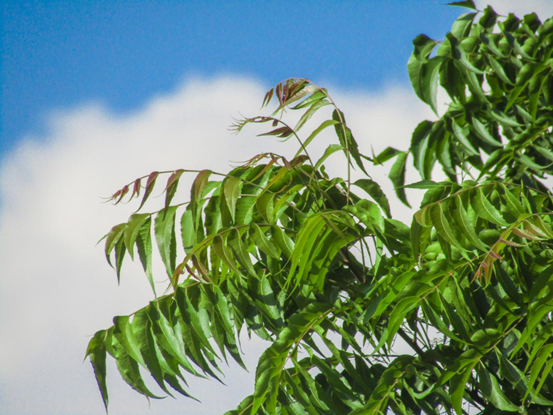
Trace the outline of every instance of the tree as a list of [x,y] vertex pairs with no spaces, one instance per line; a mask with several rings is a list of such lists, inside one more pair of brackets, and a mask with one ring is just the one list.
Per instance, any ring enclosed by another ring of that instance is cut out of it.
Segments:
[[[262,103],[268,106],[276,96],[278,106],[273,115],[244,119],[235,125],[237,131],[252,123],[273,125],[265,135],[297,140],[300,148],[292,160],[275,154],[262,153],[225,175],[206,170],[197,172],[186,204],[171,204],[182,175],[191,171],[155,172],[131,182],[113,195],[114,204],[142,196],[139,210],[144,206],[158,181],[167,174],[164,209],[151,213],[136,213],[106,234],[105,252],[119,275],[125,256],[136,252],[151,282],[154,239],[170,279],[171,291],[130,316],[116,316],[112,327],[95,333],[87,349],[107,409],[106,354],[114,358],[124,380],[143,396],[156,397],[144,384],[141,370],[148,371],[164,393],[188,394],[181,381],[190,376],[219,377],[220,363],[230,357],[242,364],[237,338],[243,329],[271,342],[257,364],[254,393],[228,414],[290,414],[465,413],[465,403],[487,414],[503,412],[550,413],[553,402],[553,317],[553,201],[550,189],[541,181],[553,172],[553,18],[541,23],[536,15],[499,17],[490,6],[478,16],[471,0],[456,3],[475,10],[458,18],[442,42],[418,35],[407,67],[416,94],[437,113],[436,93],[439,84],[452,101],[438,121],[422,121],[415,130],[408,152],[390,148],[371,158],[361,154],[346,119],[326,90],[305,79],[288,79],[270,90]],[[379,185],[370,178],[367,166],[393,161],[389,174],[399,199],[408,205],[405,188],[425,191],[423,201],[409,226],[391,217],[389,202]],[[324,129],[334,129],[337,139],[318,161],[310,157],[308,147]],[[348,163],[343,177],[329,177],[324,168],[328,157],[341,153]],[[299,132],[316,111],[329,111],[329,117],[303,140]],[[405,185],[405,166],[411,157],[422,181]],[[293,128],[278,116],[286,110],[302,112]],[[448,179],[437,183],[431,179],[435,167],[440,165]],[[351,170],[356,168],[367,176],[352,182]],[[177,238],[182,239],[183,253],[177,253]]]

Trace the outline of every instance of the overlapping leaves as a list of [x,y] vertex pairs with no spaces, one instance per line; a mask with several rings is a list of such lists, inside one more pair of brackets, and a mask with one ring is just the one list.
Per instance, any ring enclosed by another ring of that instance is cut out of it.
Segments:
[[[517,180],[524,176],[532,180],[553,172],[553,161],[551,128],[553,108],[552,81],[553,62],[551,52],[553,37],[553,18],[542,23],[534,13],[520,19],[511,14],[503,19],[489,6],[481,13],[473,12],[460,16],[444,41],[436,41],[422,34],[413,41],[414,49],[408,64],[409,74],[414,90],[441,118],[436,121],[423,121],[414,132],[410,150],[416,168],[424,179],[429,179],[435,164],[439,163],[450,179],[457,183],[459,174],[469,166],[482,177],[503,174],[507,178]],[[446,91],[452,102],[447,107],[437,104],[437,90],[441,87]],[[400,186],[403,179],[396,179],[396,186]]]
[[[409,152],[389,148],[371,160],[362,154],[343,114],[326,91],[305,79],[293,78],[280,83],[266,94],[264,106],[277,97],[277,110],[271,115],[244,119],[235,126],[238,131],[251,123],[272,124],[266,135],[298,141],[298,152],[291,158],[262,153],[226,175],[210,171],[154,172],[123,187],[111,197],[115,203],[142,196],[139,209],[145,206],[157,182],[166,176],[164,209],[151,213],[134,213],[127,222],[115,226],[105,238],[105,253],[119,275],[125,257],[137,254],[153,287],[152,266],[155,246],[167,272],[169,292],[130,316],[115,317],[113,326],[94,335],[87,350],[106,406],[108,402],[106,379],[106,355],[113,357],[124,380],[139,393],[155,399],[143,377],[147,371],[163,393],[188,395],[186,382],[193,376],[222,379],[223,365],[229,356],[240,364],[239,334],[245,330],[270,342],[257,365],[254,393],[228,414],[297,414],[464,413],[467,404],[491,414],[495,411],[549,413],[553,404],[553,320],[553,248],[552,198],[549,189],[538,179],[549,172],[548,156],[551,130],[549,90],[552,25],[534,17],[498,19],[490,7],[480,17],[470,13],[459,18],[442,43],[419,35],[408,67],[416,93],[435,110],[438,84],[445,88],[453,102],[440,120],[422,122],[415,131]],[[376,166],[396,158],[389,172],[399,198],[407,204],[405,188],[426,192],[410,226],[392,218],[391,205],[381,187],[368,176],[353,182],[352,168],[366,174],[368,161]],[[311,157],[310,145],[331,126],[337,139],[317,161]],[[344,178],[327,176],[325,160],[340,151],[348,161]],[[188,203],[172,204],[182,174],[195,174]],[[406,185],[405,171],[410,154],[423,181]],[[430,181],[434,163],[441,163],[450,180],[438,183]],[[288,110],[302,112],[294,127],[276,116]],[[479,180],[465,180],[469,164],[479,172]],[[316,117],[319,121],[309,134],[302,132]],[[474,7],[470,0],[458,5]]]

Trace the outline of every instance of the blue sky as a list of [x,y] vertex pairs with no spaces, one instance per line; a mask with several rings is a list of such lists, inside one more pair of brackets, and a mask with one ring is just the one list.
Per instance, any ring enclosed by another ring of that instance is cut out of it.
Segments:
[[[245,129],[237,138],[227,130],[236,115],[257,116],[264,93],[274,83],[293,76],[307,77],[328,89],[344,113],[365,155],[391,145],[406,149],[415,125],[433,114],[413,93],[405,72],[413,38],[421,32],[440,40],[463,9],[445,6],[446,0],[268,1],[78,1],[48,1],[2,0],[0,28],[0,413],[10,415],[97,415],[105,412],[89,362],[82,362],[86,345],[95,331],[110,326],[113,316],[131,314],[154,298],[138,263],[124,265],[120,287],[97,242],[114,224],[125,221],[137,206],[131,203],[115,207],[101,200],[126,183],[151,171],[181,168],[227,170],[231,160],[245,160],[260,152],[295,155],[295,143],[256,137],[256,131]],[[267,345],[259,341],[243,341],[250,374],[231,366],[225,379],[228,386],[190,379],[190,391],[204,402],[200,405],[184,398],[147,402],[124,384],[111,361],[107,367],[111,415],[218,414],[235,407],[242,398],[252,392],[256,359]],[[553,15],[552,0],[478,0],[479,8],[490,1],[499,13],[538,11],[543,18]],[[372,168],[371,175],[390,197],[393,216],[410,224],[412,213],[395,200],[386,169]],[[336,139],[327,128],[309,147],[313,157]],[[160,293],[167,287],[162,262],[154,261]],[[193,177],[183,177],[176,198],[186,198]],[[317,113],[302,130],[301,136],[323,121]],[[328,174],[343,174],[342,165],[329,159]],[[163,197],[152,197],[144,211],[156,211],[151,205],[163,203]],[[438,93],[438,108],[445,108],[446,100]],[[408,170],[408,180],[417,181],[418,177]]]
[[300,76],[350,89],[378,89],[390,82],[407,82],[405,64],[411,51],[411,40],[421,32],[440,39],[463,9],[445,6],[443,0],[410,1],[406,0],[328,1],[116,1],[47,1],[3,0],[2,5],[2,40],[1,67],[2,98],[0,152],[12,148],[26,133],[42,132],[44,116],[53,110],[72,107],[85,102],[100,101],[116,112],[127,112],[139,107],[153,95],[170,91],[188,75],[210,76],[230,73],[252,76],[269,85],[291,76]]

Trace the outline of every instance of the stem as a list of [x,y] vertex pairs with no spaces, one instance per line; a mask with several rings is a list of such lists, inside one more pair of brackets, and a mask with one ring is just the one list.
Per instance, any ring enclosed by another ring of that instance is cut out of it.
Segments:
[[422,358],[423,358],[424,352],[407,334],[402,328],[399,328],[398,332],[397,332],[408,345]]

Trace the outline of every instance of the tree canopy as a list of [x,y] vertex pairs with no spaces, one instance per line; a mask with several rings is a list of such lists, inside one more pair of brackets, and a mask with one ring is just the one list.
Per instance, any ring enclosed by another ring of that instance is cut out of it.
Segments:
[[[150,398],[159,397],[146,386],[142,375],[148,371],[163,393],[188,395],[186,383],[191,377],[221,377],[223,363],[230,358],[243,365],[238,340],[242,331],[270,341],[256,368],[254,393],[227,414],[410,414],[467,413],[468,405],[487,414],[506,412],[550,413],[553,402],[553,247],[553,194],[543,180],[553,173],[553,18],[542,23],[535,14],[499,16],[488,6],[482,13],[474,10],[458,18],[442,41],[419,35],[407,68],[415,93],[437,113],[437,121],[422,120],[413,133],[410,149],[388,148],[377,155],[362,155],[344,116],[327,90],[301,77],[285,80],[268,91],[262,104],[277,106],[272,115],[243,119],[235,125],[237,132],[251,123],[268,125],[265,135],[298,141],[298,152],[291,158],[263,152],[225,175],[208,170],[155,172],[131,182],[113,195],[114,204],[137,197],[141,211],[156,185],[164,185],[165,207],[157,212],[133,214],[127,222],[114,226],[105,238],[105,254],[119,276],[125,258],[137,255],[153,288],[152,255],[156,244],[170,280],[170,293],[156,298],[131,316],[115,316],[112,327],[96,332],[86,349],[107,409],[106,355],[113,357],[123,379],[136,391]],[[405,189],[417,189],[425,195],[410,224],[392,218],[389,199],[370,175],[371,165],[390,164],[390,176],[399,199],[408,205]],[[327,129],[335,132],[336,140],[318,160],[309,156],[309,146]],[[187,203],[172,204],[182,174],[196,174]],[[347,161],[343,177],[330,177],[325,168],[328,158],[341,156]],[[446,91],[451,103],[441,116],[436,97],[439,86]],[[324,121],[308,134],[302,129],[315,113],[327,114]],[[422,179],[413,183],[405,177],[406,166],[411,160]],[[282,118],[287,110],[302,114],[293,126]],[[448,180],[432,181],[436,168],[441,168]],[[351,170],[361,171],[366,177],[353,181]],[[471,0],[455,3],[475,10]]]

